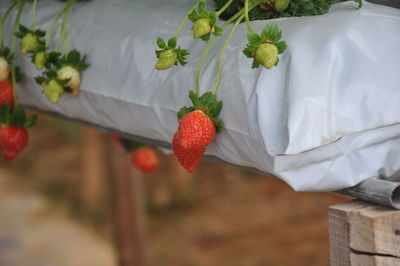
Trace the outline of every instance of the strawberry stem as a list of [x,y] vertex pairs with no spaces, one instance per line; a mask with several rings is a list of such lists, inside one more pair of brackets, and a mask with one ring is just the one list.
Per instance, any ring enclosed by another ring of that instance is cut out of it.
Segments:
[[245,7],[244,5],[245,13],[245,19],[247,27],[249,32],[252,33],[253,31],[253,30],[250,23],[249,16],[249,0],[245,0]]
[[230,6],[233,1],[234,0],[229,0],[217,13],[217,17],[218,17]]
[[56,16],[54,20],[48,33],[48,35],[46,41],[46,45],[45,43],[46,48],[48,48],[50,41],[51,37],[53,34],[59,20],[66,10],[66,7],[64,7]]
[[17,2],[15,2],[11,4],[8,8],[4,14],[0,19],[0,50],[2,47],[3,43],[2,39],[3,35],[3,26],[5,22],[5,21],[9,14],[12,10],[17,4]]
[[[17,0],[17,7],[18,11],[14,24],[13,28],[13,32],[11,44],[11,54],[15,54],[16,44],[16,38],[17,40],[16,32],[17,34],[20,19],[23,9],[25,2],[25,0]],[[13,91],[14,102],[16,105],[17,101],[16,80],[16,72],[14,60],[13,61],[11,65],[11,72]]]
[[36,12],[37,0],[35,0],[33,1],[32,10],[32,30],[35,30],[36,26]]
[[[76,0],[68,0],[68,1],[62,24],[62,29],[60,35],[62,35],[64,39],[64,53],[67,54],[68,52],[68,34],[67,27],[69,15],[70,11]],[[61,36],[60,37],[61,39]]]
[[[199,96],[200,82],[200,76],[202,68],[208,54],[211,47],[214,44],[216,37],[215,35],[209,42],[203,54],[198,67],[196,75],[196,81],[195,94]],[[240,16],[243,15],[244,9],[241,9],[221,26],[222,29],[224,29],[231,23]],[[267,1],[265,0],[260,0],[262,1],[258,1],[249,7],[249,11],[256,7],[257,6]]]
[[237,28],[239,24],[243,19],[247,13],[246,12],[240,16],[236,21],[229,34],[221,50],[218,60],[217,73],[215,82],[214,86],[212,90],[212,93],[215,95],[217,91],[219,84],[221,75],[221,71],[222,61],[225,50],[227,46],[231,40],[233,36],[233,35]]
[[187,13],[182,21],[179,26],[175,35],[176,38],[178,38],[180,33],[183,28],[183,27],[187,20],[189,14],[196,8],[197,8],[197,7],[199,3],[196,3]]

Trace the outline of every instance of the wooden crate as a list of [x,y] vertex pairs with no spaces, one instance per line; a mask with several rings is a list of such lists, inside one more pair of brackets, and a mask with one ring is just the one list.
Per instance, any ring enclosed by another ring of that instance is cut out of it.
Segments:
[[400,265],[400,211],[387,208],[358,200],[348,202],[332,206],[329,209],[330,260],[331,266],[391,266]]

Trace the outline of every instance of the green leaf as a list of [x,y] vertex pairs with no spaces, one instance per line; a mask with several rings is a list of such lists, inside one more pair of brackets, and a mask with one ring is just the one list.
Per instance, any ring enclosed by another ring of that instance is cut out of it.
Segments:
[[265,26],[262,32],[263,41],[264,40],[270,40],[274,42],[279,41],[281,37],[281,32],[277,24],[273,23],[270,23]]
[[25,33],[29,33],[30,31],[28,28],[21,24],[19,24],[18,29],[20,32]]
[[247,38],[251,45],[252,44],[259,44],[261,41],[261,37],[256,33],[249,33],[247,36]]
[[157,43],[158,47],[162,49],[166,49],[168,48],[164,40],[162,39],[164,38],[158,37],[157,39]]
[[171,37],[173,38],[169,39],[168,43],[168,47],[172,49],[176,47],[177,39],[176,37]]
[[261,65],[254,59],[252,63],[252,68],[257,68]]
[[286,42],[285,41],[281,41],[276,43],[275,44],[278,49],[279,53],[279,54],[283,53],[287,48]]
[[192,102],[194,107],[198,106],[200,105],[200,101],[198,95],[194,93],[196,92],[192,91],[189,91],[189,98],[190,98]]
[[34,115],[30,117],[25,119],[24,124],[23,122],[23,127],[27,128],[30,127],[34,126],[37,120],[37,115]]
[[23,109],[20,105],[19,105],[15,107],[11,115],[11,121],[12,125],[21,126],[22,126],[25,120],[25,113]]
[[194,111],[196,109],[193,107],[188,107],[184,106],[186,107],[182,107],[177,114],[178,119],[182,118],[185,115],[189,113]]

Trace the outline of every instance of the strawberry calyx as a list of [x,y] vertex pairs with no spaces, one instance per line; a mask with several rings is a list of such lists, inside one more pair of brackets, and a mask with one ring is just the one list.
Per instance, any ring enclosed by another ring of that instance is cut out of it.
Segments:
[[4,48],[0,48],[0,58],[4,59],[7,63],[11,65],[12,62],[15,57],[13,53],[12,55],[10,48],[8,47],[2,47]]
[[177,38],[175,37],[170,38],[167,43],[163,38],[159,37],[157,39],[157,46],[162,50],[155,50],[156,56],[159,60],[156,64],[156,69],[161,70],[169,68],[174,65],[178,65],[178,63],[183,66],[187,64],[186,60],[186,56],[190,54],[188,50],[177,47]]
[[[249,58],[253,58],[252,68],[257,68],[261,65],[269,69],[273,66],[278,64],[279,60],[278,55],[282,53],[286,50],[287,46],[285,41],[280,41],[282,33],[277,24],[271,23],[265,26],[261,34],[254,33],[250,33],[247,35],[248,43],[246,47],[242,52]],[[274,47],[270,46],[273,45]]]
[[216,96],[211,92],[207,92],[200,96],[193,91],[189,91],[189,97],[194,105],[189,107],[185,106],[180,109],[177,115],[180,120],[183,116],[196,110],[200,110],[204,112],[212,121],[216,127],[217,131],[224,130],[224,124],[222,120],[218,118],[218,116],[223,106],[223,102],[217,100]]
[[195,7],[189,15],[188,14],[188,19],[194,23],[193,28],[193,36],[196,40],[199,38],[207,42],[210,38],[212,33],[215,36],[222,36],[223,28],[217,25],[218,12],[208,12],[206,9],[206,0],[201,0],[196,9]]
[[32,115],[34,116],[27,117],[24,110],[21,105],[14,106],[14,108],[11,108],[9,103],[5,102],[0,108],[0,124],[3,126],[16,126],[26,128],[31,127],[35,124],[37,119],[37,115]]

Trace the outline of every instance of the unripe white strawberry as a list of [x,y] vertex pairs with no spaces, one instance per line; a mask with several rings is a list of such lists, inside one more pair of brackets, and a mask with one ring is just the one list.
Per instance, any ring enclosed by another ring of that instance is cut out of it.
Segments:
[[39,45],[39,41],[37,36],[31,33],[28,33],[23,37],[21,41],[22,53],[25,54],[29,53],[30,52],[35,52],[37,49]]
[[175,64],[177,60],[177,56],[176,52],[172,49],[169,49],[162,52],[161,53],[159,57],[159,59],[156,64],[155,67],[157,70],[162,70],[167,69],[171,67]]
[[262,64],[265,68],[270,69],[277,63],[279,58],[278,59],[279,52],[277,47],[273,44],[267,43],[262,43],[257,49],[255,55],[255,57],[258,63]]
[[211,26],[210,22],[208,18],[201,18],[196,21],[193,27],[193,37],[196,39],[200,38],[206,35],[211,32]]
[[59,100],[64,91],[62,86],[55,80],[50,80],[47,84],[44,89],[44,93],[45,95],[49,100],[52,104],[58,103]]
[[43,69],[44,65],[45,65],[47,60],[45,52],[39,52],[34,55],[34,62],[37,69],[39,70]]
[[57,72],[58,79],[63,80],[65,80],[69,79],[69,81],[64,85],[67,87],[69,87],[73,89],[72,95],[77,95],[79,90],[80,82],[80,74],[78,70],[71,66],[65,66],[60,69]]
[[7,80],[8,77],[10,72],[10,67],[6,59],[2,57],[0,57],[0,82],[6,80]]

